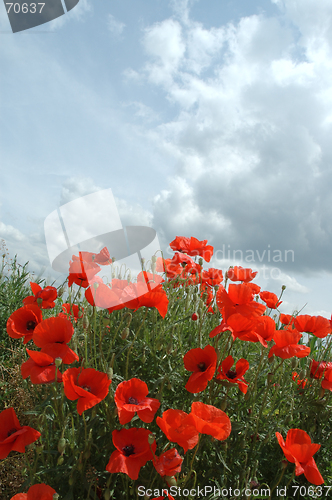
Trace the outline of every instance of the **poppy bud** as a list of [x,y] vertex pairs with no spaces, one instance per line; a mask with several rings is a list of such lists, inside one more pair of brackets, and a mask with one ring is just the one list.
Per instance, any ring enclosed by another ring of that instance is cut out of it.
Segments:
[[83,328],[86,329],[89,327],[89,320],[87,316],[85,314],[83,317]]
[[107,488],[104,493],[104,500],[110,500],[111,497],[109,488]]
[[54,493],[53,496],[53,500],[58,500],[59,498],[59,494],[58,493]]
[[191,319],[194,321],[197,321],[199,318],[199,314],[198,316],[197,312],[194,312],[192,315]]
[[288,460],[282,460],[281,464],[282,462],[282,468],[285,469],[288,465]]
[[57,463],[57,465],[62,465],[64,461],[64,457],[62,455],[58,458]]
[[107,371],[107,373],[109,380],[112,380],[113,374],[113,368],[111,367],[109,367]]
[[150,433],[148,437],[148,441],[149,445],[152,445],[155,441],[155,435],[152,433]]
[[58,369],[62,363],[62,358],[58,357],[56,358],[55,359],[55,365]]
[[282,290],[283,292],[286,288],[285,284],[284,286],[283,284],[281,288]]
[[64,438],[60,438],[58,442],[58,452],[62,454],[65,450],[66,444],[66,439]]
[[177,484],[176,478],[173,476],[165,476],[165,479],[168,485],[168,486],[172,487],[170,486],[176,486]]
[[128,338],[129,334],[129,328],[127,327],[125,327],[122,332],[121,338],[124,340]]
[[110,321],[109,318],[103,318],[102,321],[104,326],[108,326]]
[[127,321],[127,327],[129,327],[132,320],[132,314],[129,312],[128,312],[125,317],[128,318]]
[[305,378],[305,371],[303,370],[302,369],[299,375],[299,379],[302,380]]
[[292,360],[291,367],[292,365],[292,369],[295,369],[296,368],[298,364],[298,360],[297,358],[293,358]]
[[168,355],[172,352],[173,344],[172,346],[172,341],[170,341],[167,346],[166,348],[166,352]]
[[325,390],[322,386],[320,389],[319,396],[321,400],[323,398],[325,393]]
[[227,401],[224,399],[221,404],[220,407],[221,410],[224,411],[226,410],[227,406]]
[[71,487],[74,483],[74,479],[73,476],[71,476],[68,481],[68,483]]
[[37,304],[40,308],[43,302],[43,299],[39,297],[38,299],[37,297]]
[[58,297],[61,297],[63,295],[64,291],[64,287],[62,286],[61,286],[58,291]]

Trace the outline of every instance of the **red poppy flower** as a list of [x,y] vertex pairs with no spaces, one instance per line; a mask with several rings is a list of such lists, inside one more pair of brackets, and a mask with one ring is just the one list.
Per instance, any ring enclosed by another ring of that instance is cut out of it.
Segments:
[[179,454],[176,448],[172,448],[163,453],[153,461],[153,465],[161,477],[168,476],[172,477],[178,472],[180,472],[183,459]]
[[303,389],[304,389],[306,384],[307,384],[307,379],[299,379],[299,374],[297,372],[293,372],[292,375],[292,380],[294,381],[296,380],[298,387],[299,385],[298,389],[302,388]]
[[176,265],[177,264],[171,263],[173,259],[162,259],[162,257],[158,257],[156,263],[156,272],[162,272],[166,273],[167,278],[172,279],[181,274],[183,270],[182,266],[180,264]]
[[191,266],[195,268],[195,263],[193,259],[189,256],[187,254],[183,254],[176,252],[171,260],[170,264],[175,265],[179,265],[177,264],[183,265],[183,264]]
[[312,360],[310,366],[310,377],[313,378],[317,379],[321,379],[323,375],[326,370],[332,369],[332,362],[327,362],[321,361],[323,362],[318,362],[314,360]]
[[239,338],[244,341],[259,342],[265,347],[267,347],[267,342],[273,339],[275,331],[275,324],[272,318],[265,316],[252,317],[250,318],[237,313],[230,316],[227,321],[227,324],[232,332],[233,339]]
[[232,281],[241,281],[245,283],[246,283],[254,279],[257,274],[257,272],[253,272],[252,269],[248,268],[243,268],[240,266],[235,266],[227,270],[226,274],[228,279]]
[[212,246],[207,245],[207,240],[200,241],[193,237],[189,238],[177,236],[170,244],[172,250],[180,252],[185,253],[191,256],[195,256],[200,255],[206,262],[210,262],[214,250]]
[[203,270],[201,274],[202,282],[202,284],[213,286],[219,285],[223,280],[223,274],[222,270],[211,268],[209,268],[208,271]]
[[89,286],[92,279],[101,269],[99,265],[92,262],[88,262],[84,261],[80,252],[79,257],[72,255],[73,261],[70,262],[69,271],[68,282],[68,286],[71,287],[73,283],[74,283],[83,288],[87,288]]
[[288,327],[284,330],[276,330],[273,338],[275,345],[269,350],[268,358],[270,358],[273,354],[283,359],[288,359],[294,356],[300,358],[308,356],[310,353],[310,348],[306,346],[302,345],[298,345],[298,341],[302,338],[302,334],[295,330]]
[[[63,351],[64,346],[55,344],[55,348],[49,347],[39,352],[26,349],[30,359],[23,363],[21,367],[21,372],[23,379],[25,379],[30,376],[30,379],[33,384],[44,384],[54,382],[56,369],[55,362],[55,358],[60,357],[61,351]],[[62,382],[62,373],[57,369],[57,382]],[[68,356],[67,352],[63,355]]]
[[24,306],[13,312],[7,321],[7,331],[8,335],[12,338],[24,338],[23,344],[25,344],[32,339],[35,327],[42,321],[42,314],[40,308],[35,304],[30,304]]
[[214,348],[210,344],[203,349],[197,348],[189,350],[183,357],[185,369],[191,372],[194,372],[190,377],[185,387],[190,393],[198,393],[203,391],[207,387],[208,381],[212,379],[215,372],[217,361],[217,354]]
[[59,317],[52,317],[44,320],[36,326],[33,335],[33,341],[35,345],[41,348],[47,346],[47,345],[56,343],[65,344],[69,343],[74,332],[73,324],[67,319]]
[[294,316],[286,314],[281,313],[279,317],[280,322],[285,325],[289,326],[293,325],[294,321]]
[[63,313],[58,313],[62,315],[62,317],[68,317],[66,316],[73,317],[75,321],[75,323],[76,323],[78,319],[82,318],[84,313],[84,309],[82,306],[81,310],[81,314],[79,314],[80,310],[78,305],[74,304],[65,303],[62,305],[62,309],[65,313],[65,315],[61,314]]
[[259,292],[260,288],[257,285],[249,283],[243,283],[239,284],[230,284],[227,292],[221,284],[216,294],[216,300],[218,308],[222,315],[225,322],[232,314],[239,313],[246,317],[260,316],[266,311],[266,306],[257,302],[254,298],[255,294]]
[[332,391],[332,368],[330,368],[326,370],[324,374],[324,378],[321,383],[321,387],[324,389],[326,389]]
[[48,286],[43,289],[36,283],[30,282],[31,289],[34,295],[26,297],[23,301],[24,305],[32,304],[37,303],[37,299],[42,299],[41,309],[48,309],[53,308],[55,305],[54,299],[55,301],[57,297],[57,288],[50,286]]
[[21,453],[25,453],[25,447],[34,442],[41,436],[41,433],[34,429],[28,426],[21,426],[13,408],[8,408],[0,413],[0,459],[6,458],[11,451],[17,451]]
[[296,468],[295,473],[296,476],[304,474],[307,480],[313,484],[318,485],[323,484],[324,481],[312,456],[320,449],[321,445],[312,443],[310,437],[305,431],[298,429],[290,429],[287,434],[285,442],[282,436],[279,432],[276,432],[276,436],[288,462],[295,463]]
[[247,383],[243,377],[244,373],[249,369],[249,362],[243,358],[237,361],[235,368],[235,371],[231,369],[234,363],[234,358],[230,355],[223,360],[221,364],[218,368],[219,373],[216,378],[220,380],[226,380],[231,383],[238,384],[240,391],[246,394],[248,387]]
[[[137,428],[124,429],[124,428],[120,430],[113,430],[112,435],[113,443],[117,450],[113,452],[107,465],[106,470],[111,473],[121,472],[126,474],[133,480],[137,480],[140,470],[148,461],[153,459],[153,457],[148,440],[150,433],[149,429]],[[153,453],[156,449],[156,442],[155,440],[151,446]]]
[[83,369],[79,368],[68,368],[63,374],[64,393],[69,400],[78,400],[77,405],[77,412],[81,415],[86,410],[96,405],[107,396],[111,382],[106,374],[98,371],[92,368]]
[[166,293],[163,289],[161,284],[157,285],[149,292],[146,282],[140,281],[136,283],[131,283],[122,291],[121,299],[125,306],[136,311],[141,307],[155,307],[158,311],[160,315],[164,318],[167,312],[168,306],[169,301]]
[[269,308],[274,309],[278,308],[278,307],[282,302],[283,301],[279,301],[277,295],[271,292],[265,291],[259,293],[261,300],[263,300]]
[[119,299],[119,294],[108,286],[98,280],[98,281],[93,278],[90,282],[91,286],[85,289],[85,297],[91,306],[95,306],[106,309],[119,305],[120,300]]
[[212,338],[221,333],[227,331],[231,331],[230,327],[229,327],[225,321],[222,321],[221,324],[216,327],[209,333],[209,337]]
[[130,422],[136,413],[141,420],[146,423],[152,422],[156,413],[160,406],[160,402],[156,399],[147,397],[149,391],[146,383],[136,377],[120,383],[115,392],[114,398],[118,411],[119,420],[121,425],[125,425],[126,423]]
[[156,417],[156,422],[169,441],[176,443],[183,448],[185,454],[190,449],[194,448],[198,442],[198,432],[195,426],[193,416],[186,413],[180,410],[170,409],[165,411],[161,417]]
[[294,318],[294,327],[300,332],[304,332],[311,333],[319,338],[324,338],[332,332],[331,326],[329,320],[321,316],[300,315]]
[[[81,257],[84,262],[98,264],[103,265],[107,265],[112,264],[112,260],[110,257],[109,251],[108,251],[107,247],[104,247],[98,254],[89,252],[80,252]],[[74,260],[74,255],[73,258]]]
[[19,493],[13,496],[10,500],[53,500],[53,495],[57,492],[53,488],[43,483],[39,484],[36,484],[30,487],[27,493]]
[[208,405],[201,402],[192,402],[191,413],[194,419],[195,425],[198,432],[202,434],[208,434],[219,440],[224,440],[229,437],[231,430],[231,423],[229,417],[221,410],[211,405]]

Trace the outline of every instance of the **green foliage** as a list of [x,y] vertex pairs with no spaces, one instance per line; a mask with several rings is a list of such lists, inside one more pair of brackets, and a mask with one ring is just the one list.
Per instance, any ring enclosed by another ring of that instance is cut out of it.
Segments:
[[[156,309],[140,308],[134,313],[126,308],[110,313],[90,306],[85,299],[78,301],[76,292],[69,290],[69,299],[84,309],[84,317],[73,323],[75,331],[69,346],[79,355],[79,361],[70,366],[91,367],[103,372],[112,367],[113,373],[109,394],[96,406],[79,415],[76,410],[76,401],[69,401],[64,395],[62,384],[33,385],[29,379],[21,382],[24,392],[34,403],[23,412],[30,426],[43,432],[40,441],[31,445],[32,454],[29,465],[23,472],[23,483],[18,491],[26,491],[31,484],[43,482],[53,487],[63,500],[97,499],[108,490],[111,498],[120,499],[138,498],[137,486],[162,489],[168,486],[155,470],[151,461],[143,467],[137,481],[133,481],[123,473],[111,474],[106,471],[106,465],[115,448],[112,442],[112,430],[123,428],[119,423],[114,398],[116,387],[122,381],[135,377],[147,382],[150,397],[159,399],[161,405],[157,415],[170,408],[190,412],[192,401],[199,401],[223,409],[231,420],[232,430],[228,440],[220,441],[203,434],[196,448],[184,454],[182,448],[168,441],[154,420],[151,424],[144,424],[136,415],[127,427],[145,427],[155,434],[157,443],[157,455],[175,446],[184,458],[178,484],[189,489],[210,486],[221,489],[249,488],[256,484],[263,488],[281,487],[310,485],[303,475],[294,477],[294,465],[289,463],[284,471],[282,462],[285,458],[274,433],[279,432],[285,437],[290,428],[299,428],[307,432],[314,443],[321,443],[321,448],[314,458],[327,486],[332,480],[331,392],[320,393],[320,380],[310,379],[308,374],[309,360],[305,358],[299,361],[297,371],[304,371],[308,380],[304,388],[291,378],[294,371],[292,360],[268,359],[268,353],[273,341],[266,350],[260,343],[233,341],[228,331],[212,339],[208,335],[222,320],[219,310],[213,301],[214,314],[207,312],[207,308],[200,303],[199,287],[191,285],[174,287],[171,281],[163,285],[169,299],[168,311],[164,320]],[[212,379],[205,391],[196,395],[190,393],[184,388],[190,374],[184,369],[183,356],[191,349],[208,345],[213,345],[218,352],[218,365],[230,352],[236,361],[243,357],[249,361],[250,368],[244,377],[250,386],[245,396],[237,387],[227,387]],[[2,364],[6,358],[5,349],[16,349],[27,360],[20,340],[8,339],[5,327],[9,315],[22,305],[22,298],[31,294],[26,266],[20,267],[14,259],[10,274],[1,273],[0,290],[0,314],[2,353]],[[330,335],[327,345],[314,337],[308,340],[314,360],[328,360],[331,355]],[[62,300],[58,299],[55,311],[43,311],[44,318],[60,311]],[[5,407],[11,406],[12,394],[5,388]],[[191,321],[191,315],[200,306],[199,321]],[[67,443],[63,452],[59,452],[58,443],[62,437]],[[299,490],[292,498],[314,498],[314,495],[301,495]],[[269,498],[251,495],[243,498]],[[217,498],[210,494],[206,498]],[[34,348],[31,340],[28,346]]]

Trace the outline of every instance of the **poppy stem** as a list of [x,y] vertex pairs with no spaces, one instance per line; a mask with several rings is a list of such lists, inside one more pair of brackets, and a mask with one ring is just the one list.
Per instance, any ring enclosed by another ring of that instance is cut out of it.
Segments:
[[145,314],[139,328],[138,329],[129,347],[127,354],[126,365],[125,376],[125,380],[128,380],[129,360],[130,354],[131,352],[135,341],[138,336],[138,335],[144,324],[148,313],[148,308],[146,308]]

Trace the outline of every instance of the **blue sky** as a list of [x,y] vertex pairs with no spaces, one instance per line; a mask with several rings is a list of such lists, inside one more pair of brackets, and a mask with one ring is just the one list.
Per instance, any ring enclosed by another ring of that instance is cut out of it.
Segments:
[[30,271],[61,279],[50,265],[44,235],[44,219],[60,206],[79,197],[108,188],[112,189],[123,225],[145,225],[155,228],[166,257],[169,242],[179,235],[208,239],[218,253],[209,265],[226,270],[229,265],[241,264],[259,271],[258,283],[265,289],[279,294],[282,284],[286,285],[282,310],[287,313],[305,306],[303,313],[331,316],[332,230],[332,148],[331,133],[332,111],[332,3],[328,0],[231,0],[111,0],[81,0],[76,8],[54,21],[26,31],[12,34],[4,5],[0,3],[0,155],[1,173],[0,196],[0,237],[5,240],[11,255],[17,254],[20,262],[30,261]]

